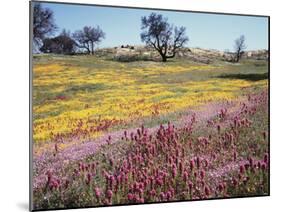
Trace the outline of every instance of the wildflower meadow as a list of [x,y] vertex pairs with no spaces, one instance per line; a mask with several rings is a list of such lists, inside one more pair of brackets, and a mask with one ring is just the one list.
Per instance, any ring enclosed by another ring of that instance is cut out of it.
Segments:
[[[123,63],[111,62],[91,56],[45,56],[35,56],[33,87],[33,111],[34,115],[33,124],[33,179],[34,207],[38,209],[45,208],[55,208],[96,206],[220,198],[264,195],[268,195],[269,168],[268,95],[267,62],[250,60],[243,61],[239,65],[222,62],[207,65],[178,59],[174,63],[144,62]],[[258,78],[250,78],[254,73]]]

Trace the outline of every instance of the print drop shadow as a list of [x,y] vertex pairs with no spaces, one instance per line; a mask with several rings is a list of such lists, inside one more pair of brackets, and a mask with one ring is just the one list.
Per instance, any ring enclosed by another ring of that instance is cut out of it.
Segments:
[[16,204],[18,208],[24,211],[29,211],[29,204],[26,202],[19,202]]

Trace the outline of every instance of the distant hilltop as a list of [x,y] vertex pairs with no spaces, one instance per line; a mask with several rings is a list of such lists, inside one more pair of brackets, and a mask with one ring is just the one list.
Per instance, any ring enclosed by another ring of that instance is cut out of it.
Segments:
[[[209,63],[215,60],[231,61],[235,54],[229,51],[221,51],[213,49],[193,48],[188,48],[188,50],[179,51],[178,54],[179,57],[186,57],[195,60],[195,61]],[[267,60],[268,58],[268,50],[252,50],[248,51],[244,51],[242,55],[242,58],[260,60]]]
[[[115,60],[127,62],[137,60],[156,60],[160,59],[158,53],[153,49],[138,45],[122,45],[117,47],[109,48],[103,48],[96,51],[97,56],[106,56],[113,57]],[[176,55],[176,57],[181,58],[186,58],[196,62],[207,63],[205,64],[211,63],[216,60],[231,61],[235,53],[228,51],[221,51],[213,49],[206,49],[197,47],[195,48],[182,48]],[[269,55],[268,50],[263,49],[261,50],[256,50],[244,51],[241,58],[248,59],[263,60],[267,60]]]

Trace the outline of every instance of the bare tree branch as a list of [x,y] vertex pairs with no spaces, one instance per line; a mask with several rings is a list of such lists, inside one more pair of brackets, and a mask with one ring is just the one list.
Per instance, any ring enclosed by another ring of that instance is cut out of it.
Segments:
[[57,28],[57,27],[54,22],[54,18],[53,11],[48,8],[43,8],[41,4],[39,3],[34,3],[33,8],[33,41],[36,46],[39,46],[43,41],[46,37],[46,35],[51,35]]
[[243,53],[246,48],[245,41],[245,37],[246,36],[242,35],[240,37],[235,40],[234,48],[235,54],[235,62],[239,62],[240,59]]
[[185,34],[186,28],[182,27],[178,28],[173,26],[168,23],[168,19],[159,14],[152,13],[147,17],[142,17],[141,22],[141,27],[142,31],[140,36],[142,41],[146,43],[147,46],[152,47],[161,55],[163,63],[168,59],[166,58],[174,58],[179,49],[183,47],[187,42],[188,38]]
[[77,47],[81,48],[86,49],[87,52],[91,54],[94,54],[94,46],[99,43],[105,38],[105,34],[101,29],[99,26],[95,27],[86,26],[81,30],[79,30],[74,33],[73,34],[73,38],[75,39]]

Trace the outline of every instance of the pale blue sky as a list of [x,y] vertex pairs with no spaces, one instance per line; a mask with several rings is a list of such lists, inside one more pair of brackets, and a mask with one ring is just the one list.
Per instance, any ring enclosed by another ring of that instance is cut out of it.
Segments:
[[53,10],[56,24],[59,28],[58,34],[64,28],[72,32],[85,26],[94,26],[99,25],[106,34],[106,38],[98,47],[111,47],[124,44],[137,45],[141,44],[140,35],[141,17],[146,16],[153,12],[159,13],[168,18],[168,21],[176,26],[185,26],[187,29],[187,34],[190,40],[186,46],[217,49],[220,50],[233,49],[234,40],[244,33],[246,40],[247,50],[264,49],[268,49],[268,19],[264,17],[224,15],[188,12],[180,12],[156,10],[134,9],[78,5],[76,4],[41,3],[43,7],[47,7]]

